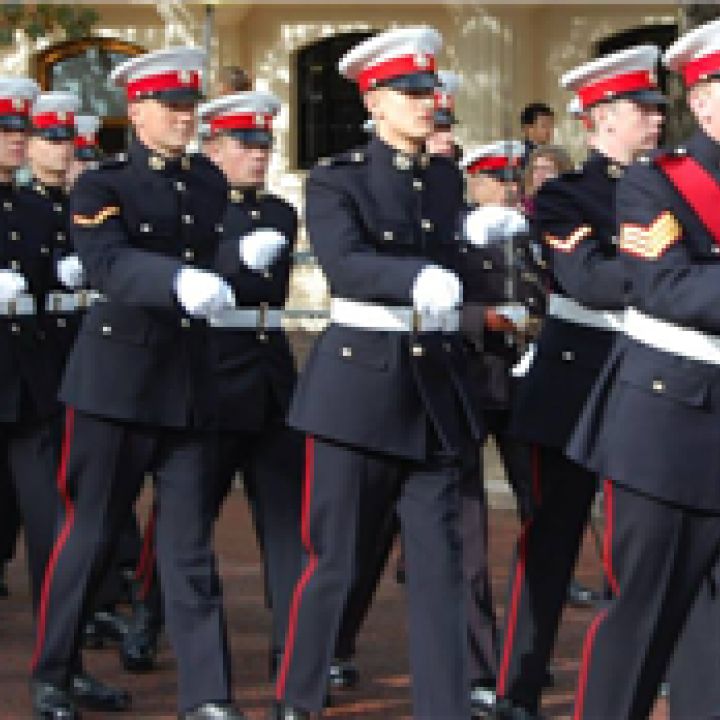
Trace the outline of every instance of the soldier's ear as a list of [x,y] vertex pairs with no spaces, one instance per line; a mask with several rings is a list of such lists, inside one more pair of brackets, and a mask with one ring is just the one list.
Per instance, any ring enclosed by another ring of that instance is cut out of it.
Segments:
[[363,102],[368,112],[372,117],[376,117],[379,110],[380,101],[379,97],[380,93],[375,89],[366,91],[363,95]]

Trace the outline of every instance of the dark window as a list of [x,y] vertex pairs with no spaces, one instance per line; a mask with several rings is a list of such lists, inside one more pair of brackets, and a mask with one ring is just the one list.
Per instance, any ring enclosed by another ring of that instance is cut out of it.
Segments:
[[298,167],[308,169],[320,158],[338,153],[365,142],[367,138],[362,126],[367,117],[357,86],[343,78],[337,70],[337,62],[349,48],[369,37],[371,33],[354,33],[336,35],[319,41],[304,48],[297,53],[296,60],[298,123],[298,144],[297,153]]
[[79,96],[81,101],[80,113],[98,115],[102,119],[98,138],[102,149],[107,154],[123,151],[127,144],[128,128],[125,93],[110,82],[109,74],[116,65],[132,57],[145,52],[143,47],[112,38],[88,38],[80,40],[64,42],[51,46],[36,57],[37,78],[43,90],[65,90],[73,92]]

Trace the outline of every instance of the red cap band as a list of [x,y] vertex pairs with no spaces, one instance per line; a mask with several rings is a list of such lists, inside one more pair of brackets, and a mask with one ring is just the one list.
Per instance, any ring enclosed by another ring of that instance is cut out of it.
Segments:
[[453,95],[443,90],[436,90],[434,95],[435,105],[435,109],[448,110],[452,111],[454,109],[455,99]]
[[74,139],[74,143],[75,147],[79,149],[84,148],[95,148],[98,144],[98,140],[96,135],[76,135]]
[[212,132],[237,129],[248,130],[272,130],[272,126],[273,116],[270,114],[256,113],[237,113],[233,114],[220,115],[212,118],[210,124]]
[[151,93],[179,89],[191,89],[200,91],[200,75],[198,71],[189,71],[181,70],[179,71],[171,71],[155,75],[146,76],[127,83],[126,89],[128,100],[134,100],[141,96]]
[[499,170],[511,167],[519,167],[521,159],[519,157],[513,158],[511,163],[510,158],[503,156],[489,156],[480,158],[469,165],[466,169],[467,174],[474,174],[480,172]]
[[401,76],[422,72],[434,73],[436,69],[436,64],[434,56],[427,54],[418,54],[398,57],[382,62],[367,68],[358,74],[357,82],[361,92],[365,92],[372,88],[379,82]]
[[56,127],[75,127],[74,113],[70,112],[48,112],[46,113],[40,113],[32,116],[32,124],[35,128],[42,129],[46,129]]
[[686,87],[690,87],[700,81],[707,79],[709,76],[720,73],[720,52],[716,52],[688,62],[682,69],[682,73]]
[[0,98],[0,115],[14,115],[27,117],[29,114],[31,104],[29,100],[4,98]]
[[649,71],[643,70],[622,74],[591,84],[579,89],[577,92],[584,110],[602,100],[608,100],[621,93],[645,90],[656,90],[658,87],[654,77]]

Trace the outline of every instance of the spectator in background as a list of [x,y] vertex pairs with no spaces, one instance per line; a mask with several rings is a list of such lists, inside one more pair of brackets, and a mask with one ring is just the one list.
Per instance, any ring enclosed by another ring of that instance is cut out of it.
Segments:
[[217,96],[252,90],[252,79],[245,69],[236,66],[226,66],[221,68]]
[[523,167],[525,165],[530,154],[536,147],[549,144],[553,140],[555,125],[555,117],[554,112],[546,103],[535,102],[525,106],[520,115],[520,121],[523,143],[525,147]]
[[522,183],[523,207],[529,216],[534,216],[534,201],[536,194],[544,182],[572,169],[573,164],[569,154],[565,149],[554,145],[547,145],[533,149],[527,158],[525,164]]

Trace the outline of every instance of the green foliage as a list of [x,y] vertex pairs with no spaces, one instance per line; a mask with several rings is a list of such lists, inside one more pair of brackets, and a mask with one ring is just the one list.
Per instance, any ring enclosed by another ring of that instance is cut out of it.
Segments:
[[22,30],[33,42],[57,29],[62,29],[68,39],[77,39],[88,35],[92,27],[99,19],[99,14],[94,8],[83,6],[43,4],[33,4],[15,1],[0,4],[0,45],[8,45],[12,44],[16,30]]

